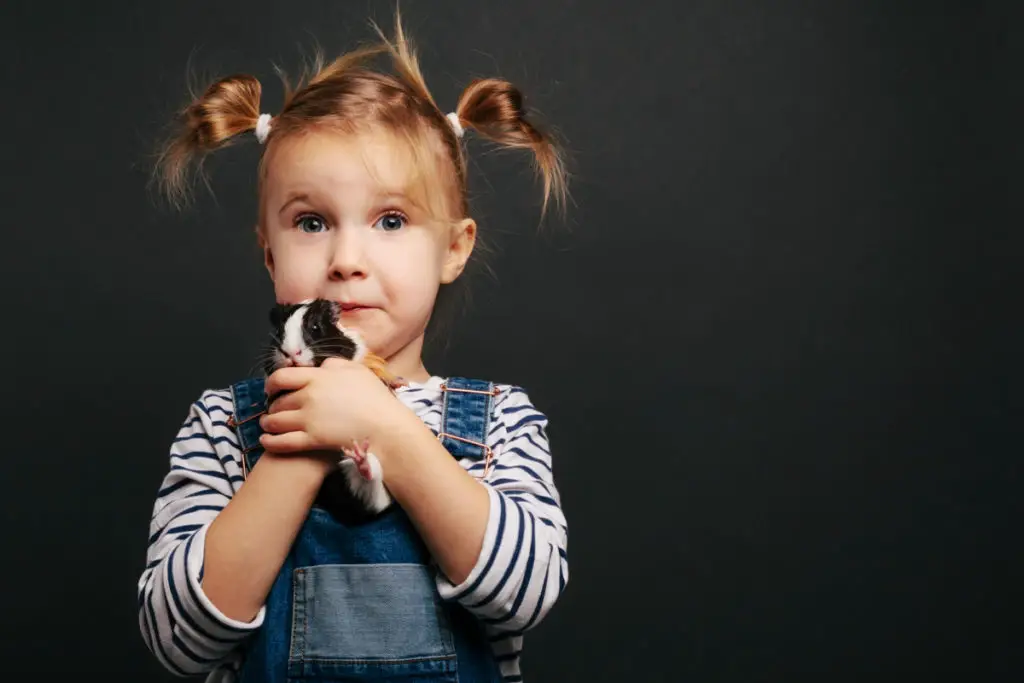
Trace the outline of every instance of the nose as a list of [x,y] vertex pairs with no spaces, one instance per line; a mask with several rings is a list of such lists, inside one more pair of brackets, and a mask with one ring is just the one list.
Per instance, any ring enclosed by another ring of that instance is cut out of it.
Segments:
[[366,277],[365,251],[357,230],[350,230],[340,229],[335,231],[332,256],[329,271],[329,279],[333,281],[356,279]]

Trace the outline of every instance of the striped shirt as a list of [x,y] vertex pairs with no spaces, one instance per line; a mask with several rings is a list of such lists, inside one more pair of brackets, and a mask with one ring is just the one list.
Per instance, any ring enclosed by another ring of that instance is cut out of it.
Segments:
[[[248,623],[227,618],[204,594],[201,584],[205,539],[209,525],[243,483],[239,440],[226,421],[233,411],[231,390],[207,390],[194,402],[171,447],[169,467],[157,495],[152,514],[146,566],[138,582],[139,627],[148,648],[167,670],[180,676],[208,673],[207,683],[232,682],[242,662],[241,643],[263,623],[265,607]],[[545,415],[537,410],[521,388],[498,384],[499,394],[494,398],[488,444],[493,450],[492,468],[485,482],[490,499],[490,511],[481,552],[469,576],[457,586],[438,573],[436,583],[441,598],[457,601],[484,623],[506,683],[521,682],[520,660],[524,633],[542,621],[564,589],[568,578],[566,522],[553,478]],[[434,377],[422,384],[414,383],[397,391],[399,399],[437,433],[440,427],[442,397],[440,377]],[[478,475],[484,467],[482,462],[464,458],[461,466]]]

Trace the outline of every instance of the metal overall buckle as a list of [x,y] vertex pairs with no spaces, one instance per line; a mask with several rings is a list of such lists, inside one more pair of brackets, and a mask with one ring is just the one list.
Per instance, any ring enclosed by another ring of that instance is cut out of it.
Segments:
[[[229,415],[226,423],[229,428],[233,429],[252,420],[260,417],[266,413],[265,409],[239,421],[234,414]],[[253,450],[255,446],[247,448],[243,448],[241,456],[241,466],[243,481],[247,480],[247,477],[249,472],[246,455],[249,451]],[[260,403],[254,402],[248,407],[251,408],[260,405]]]
[[[492,463],[493,453],[492,449],[484,443],[460,437],[440,430],[437,437],[440,442],[446,437],[468,444],[478,446],[484,451],[485,457],[485,462],[484,471],[481,479],[486,479],[490,471]],[[493,388],[489,391],[457,388],[451,388],[444,382],[440,386],[441,392],[456,392],[485,395],[493,397],[500,393],[497,388]]]

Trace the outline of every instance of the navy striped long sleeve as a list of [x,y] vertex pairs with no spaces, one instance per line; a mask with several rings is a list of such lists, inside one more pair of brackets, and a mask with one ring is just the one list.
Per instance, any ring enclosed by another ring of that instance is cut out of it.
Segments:
[[[209,672],[208,681],[231,681],[240,662],[238,645],[262,623],[263,609],[250,624],[233,621],[218,611],[201,591],[203,545],[209,524],[242,484],[241,454],[236,437],[225,421],[232,411],[230,391],[210,389],[194,404],[171,449],[170,466],[154,505],[146,567],[139,580],[139,622],[147,646],[168,670],[179,675]],[[520,666],[524,633],[540,623],[560,596],[568,580],[567,527],[553,475],[546,416],[537,410],[521,388],[498,384],[499,394],[494,401],[488,443],[495,455],[485,483],[490,497],[490,512],[481,552],[468,578],[457,586],[439,574],[436,585],[442,598],[457,601],[482,620],[507,683],[523,681]],[[440,428],[442,378],[435,377],[423,384],[414,384],[398,391],[399,398],[436,433]],[[484,464],[467,458],[459,462],[472,473],[479,474]]]
[[[469,575],[460,585],[454,585],[440,574],[437,581],[440,595],[446,599],[458,601],[481,620],[489,634],[506,683],[522,682],[520,662],[523,645],[523,634],[541,622],[561,595],[568,580],[567,525],[554,481],[551,456],[546,431],[548,419],[533,406],[525,392],[516,387],[504,387],[495,402],[488,443],[494,450],[494,463],[486,482],[490,499],[490,514],[480,555]],[[473,473],[482,470],[485,464],[477,462],[467,468]]]
[[[553,478],[551,460],[546,433],[547,418],[532,406],[525,392],[510,388],[497,398],[489,441],[495,452],[493,467],[486,481],[490,497],[490,513],[481,554],[469,576],[459,585],[453,585],[442,577],[437,582],[442,597],[456,600],[476,615],[494,631],[525,632],[540,622],[560,595],[568,579],[566,524]],[[478,462],[468,468],[472,473],[482,470],[485,464]]]
[[230,393],[226,398],[222,392],[206,392],[192,405],[184,423],[170,448],[170,462],[153,509],[146,566],[141,575],[138,586],[140,628],[147,646],[167,670],[181,676],[212,672],[228,660],[238,644],[262,623],[263,609],[251,623],[242,623],[229,618],[217,609],[203,592],[201,585],[206,530],[220,510],[224,508],[242,481],[237,441],[225,421],[231,411]]

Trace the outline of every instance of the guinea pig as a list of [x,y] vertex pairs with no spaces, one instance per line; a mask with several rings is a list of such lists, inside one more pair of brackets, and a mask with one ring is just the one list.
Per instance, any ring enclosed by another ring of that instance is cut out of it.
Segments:
[[336,302],[323,299],[314,299],[294,304],[275,304],[270,313],[272,349],[264,367],[267,376],[280,367],[295,366],[320,366],[328,357],[340,357],[359,362],[366,357],[366,347],[357,333],[339,325],[341,306]]
[[[263,368],[268,376],[278,369],[293,366],[319,367],[330,357],[340,357],[365,364],[393,390],[406,383],[388,371],[384,360],[369,352],[358,333],[339,324],[341,306],[336,302],[324,299],[314,299],[292,304],[276,304],[270,311],[271,333],[271,348]],[[368,449],[369,443],[354,444],[339,455],[339,469],[327,476],[315,502],[343,523],[359,522],[375,516],[389,507],[393,502],[383,483],[383,474],[380,462]],[[286,393],[282,392],[268,399],[268,403]]]
[[357,331],[340,325],[341,306],[336,302],[324,299],[312,299],[294,304],[276,304],[270,311],[271,333],[271,348],[263,368],[268,376],[281,367],[296,366],[320,366],[329,357],[339,357],[362,363],[368,367],[392,389],[406,385],[405,381],[388,370],[386,361],[369,350]]

